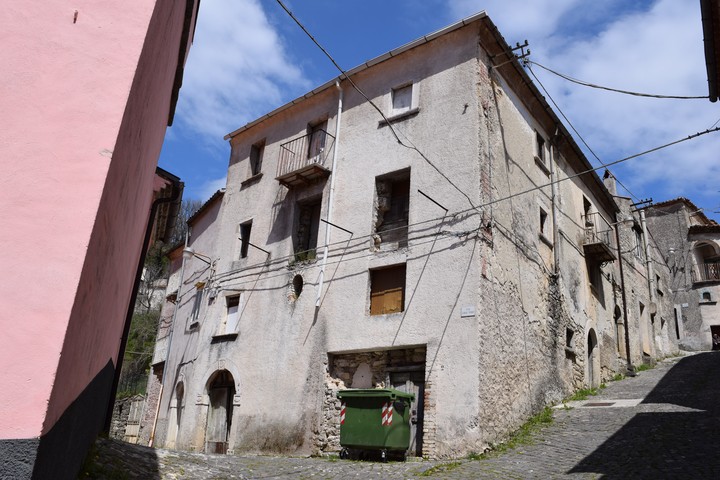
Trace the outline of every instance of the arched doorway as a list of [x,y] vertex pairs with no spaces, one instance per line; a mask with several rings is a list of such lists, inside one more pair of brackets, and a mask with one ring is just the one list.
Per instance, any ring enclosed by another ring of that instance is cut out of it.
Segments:
[[587,382],[589,387],[594,387],[598,386],[599,368],[597,346],[597,338],[594,329],[590,329],[587,339]]
[[223,454],[227,453],[229,435],[232,423],[233,405],[233,398],[235,395],[235,384],[231,373],[226,370],[221,370],[214,373],[208,383],[208,389],[209,405],[206,432],[206,453],[219,453]]

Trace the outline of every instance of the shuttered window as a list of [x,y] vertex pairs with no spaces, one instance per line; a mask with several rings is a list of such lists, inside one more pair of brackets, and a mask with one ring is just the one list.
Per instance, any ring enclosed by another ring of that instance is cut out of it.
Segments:
[[402,264],[397,266],[370,271],[371,280],[370,307],[370,315],[377,315],[402,312],[404,308],[406,265]]

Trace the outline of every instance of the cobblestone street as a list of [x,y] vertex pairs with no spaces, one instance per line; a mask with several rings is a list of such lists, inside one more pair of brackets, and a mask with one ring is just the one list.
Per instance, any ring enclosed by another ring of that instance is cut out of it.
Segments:
[[395,462],[386,463],[362,462],[323,458],[296,458],[261,456],[226,456],[158,450],[99,439],[88,471],[83,478],[114,479],[318,479],[379,478],[406,479],[420,477],[454,479],[530,479],[534,478],[613,479],[709,479],[720,478],[720,400],[720,384],[717,380],[720,369],[720,352],[709,352],[662,361],[653,369],[640,372],[637,377],[610,383],[598,395],[554,409],[554,422],[535,435],[532,443],[502,454],[479,460]]

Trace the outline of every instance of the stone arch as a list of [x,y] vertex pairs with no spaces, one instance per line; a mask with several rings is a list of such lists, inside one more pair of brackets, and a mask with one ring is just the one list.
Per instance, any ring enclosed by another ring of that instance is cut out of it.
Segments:
[[591,328],[588,333],[586,347],[586,382],[589,387],[596,387],[599,385],[600,369],[598,342],[595,330]]
[[226,369],[222,369],[214,371],[206,383],[205,391],[207,392],[208,402],[207,420],[205,431],[205,453],[227,453],[233,421],[233,414],[236,392],[235,380],[231,372]]
[[711,281],[720,280],[720,247],[716,242],[708,240],[695,242],[692,249],[694,264],[694,281]]

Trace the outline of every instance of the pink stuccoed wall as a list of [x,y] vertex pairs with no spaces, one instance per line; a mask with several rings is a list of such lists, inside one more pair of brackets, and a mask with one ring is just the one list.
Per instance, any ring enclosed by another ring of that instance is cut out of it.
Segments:
[[0,163],[0,317],[3,330],[0,343],[0,439],[36,438],[48,432],[71,403],[111,360],[114,365],[151,203],[153,175],[167,124],[185,11],[185,2],[169,0],[145,1],[110,1],[80,0],[73,2],[10,2],[0,9],[0,36],[3,44],[0,73]]

